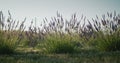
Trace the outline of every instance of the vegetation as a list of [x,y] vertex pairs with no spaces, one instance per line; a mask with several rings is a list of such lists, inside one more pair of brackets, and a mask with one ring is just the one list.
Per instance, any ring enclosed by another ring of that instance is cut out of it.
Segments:
[[7,54],[15,52],[14,51],[14,43],[8,42],[9,41],[4,38],[3,37],[3,36],[0,32],[0,37],[1,35],[0,40],[0,54]]
[[[40,26],[41,27],[37,27],[33,26],[33,22],[31,22],[31,24],[28,29],[29,30],[25,30],[26,28],[25,24],[26,18],[22,22],[12,19],[10,12],[8,11],[9,16],[6,19],[3,15],[2,10],[0,13],[0,62],[7,63],[7,61],[10,63],[9,61],[11,61],[11,63],[15,62],[29,63],[37,63],[41,61],[41,62],[46,63],[54,63],[52,62],[59,63],[77,63],[84,62],[89,63],[87,62],[95,63],[99,61],[101,63],[119,63],[120,51],[120,14],[116,14],[116,12],[112,13],[107,13],[107,15],[103,15],[100,19],[97,15],[95,19],[92,19],[92,21],[87,20],[86,16],[81,16],[81,17],[78,21],[76,14],[73,14],[70,20],[67,20],[63,19],[62,15],[58,13],[57,12],[57,17],[54,17],[49,21],[45,18]],[[22,58],[20,59],[17,58]]]
[[61,37],[57,34],[54,36],[47,36],[47,40],[44,42],[46,42],[45,45],[46,52],[51,53],[73,53],[75,50],[75,45],[73,44],[71,44],[71,40],[72,42],[71,38],[70,38],[66,35],[65,35]]

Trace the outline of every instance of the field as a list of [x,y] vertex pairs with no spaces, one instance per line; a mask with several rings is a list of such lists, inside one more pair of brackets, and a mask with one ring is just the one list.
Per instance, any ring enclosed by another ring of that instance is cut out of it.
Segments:
[[26,31],[26,29],[25,23],[26,19],[25,17],[24,21],[15,21],[11,16],[10,12],[8,11],[9,16],[6,19],[4,16],[1,10],[0,15],[0,63],[120,63],[120,59],[119,61],[120,55],[120,14],[117,14],[114,10],[114,13],[109,13],[108,11],[106,16],[106,14],[101,17],[103,18],[99,18],[97,15],[96,18],[91,21],[86,18],[86,16],[81,16],[81,18],[77,18],[76,14],[73,14],[70,20],[67,20],[63,19],[62,15],[58,13],[57,12],[57,17],[53,17],[49,22],[46,18],[44,19],[42,25],[41,23],[39,27],[33,26],[34,20]]

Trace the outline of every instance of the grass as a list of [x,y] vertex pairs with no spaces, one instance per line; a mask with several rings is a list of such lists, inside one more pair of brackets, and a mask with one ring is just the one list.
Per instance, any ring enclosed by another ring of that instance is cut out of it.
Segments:
[[96,52],[92,53],[94,52],[85,52],[77,54],[43,54],[31,53],[27,52],[29,53],[18,53],[20,54],[16,53],[18,54],[6,55],[1,55],[0,58],[1,63],[118,63],[120,62],[119,57],[120,59],[120,52],[101,52],[103,53],[98,52],[94,53]]
[[[44,41],[45,45],[45,51],[48,53],[72,53],[76,50],[75,47],[76,49],[76,44],[74,43],[77,43],[77,40],[76,40],[72,37],[66,34],[65,36],[65,34],[62,36],[61,36],[58,34],[54,35],[53,33],[53,36],[47,36],[45,42]],[[73,43],[72,44],[72,42],[73,42]]]
[[120,46],[119,48],[120,44],[119,31],[117,31],[117,32],[111,35],[105,35],[100,38],[98,38],[96,42],[98,42],[97,48],[102,51],[120,51]]
[[9,41],[12,39],[9,40],[5,38],[3,33],[1,31],[0,33],[0,54],[11,54],[15,52],[15,42],[13,41]]
[[[119,40],[120,32],[119,33],[120,26],[120,14],[116,15],[115,11],[113,17],[111,13],[110,14],[109,12],[107,17],[103,15],[101,19],[100,19],[96,16],[98,18],[94,19],[91,20],[93,20],[92,24],[88,19],[86,22],[86,17],[84,16],[82,16],[80,20],[77,19],[76,14],[73,14],[70,20],[66,20],[58,13],[57,12],[57,17],[52,18],[52,20],[51,21],[47,21],[47,19],[44,20],[44,24],[41,25],[41,27],[33,27],[33,21],[26,32],[24,24],[26,19],[20,23],[12,19],[10,12],[8,12],[9,14],[8,18],[6,20],[1,10],[0,15],[0,54],[1,52],[0,58],[0,62],[3,63],[118,63],[120,62],[119,57],[120,59],[120,47],[119,49],[120,43],[120,38]],[[83,22],[82,24],[80,23]]]

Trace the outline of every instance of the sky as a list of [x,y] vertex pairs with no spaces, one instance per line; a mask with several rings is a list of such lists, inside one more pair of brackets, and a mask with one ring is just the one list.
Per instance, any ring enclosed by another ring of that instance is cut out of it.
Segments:
[[6,17],[8,14],[8,9],[11,13],[13,18],[16,19],[20,20],[24,20],[25,16],[27,19],[27,23],[28,23],[33,19],[34,21],[35,17],[37,21],[37,25],[39,25],[39,23],[41,20],[42,22],[45,17],[49,19],[47,20],[50,20],[50,18],[56,16],[56,13],[57,11],[62,14],[65,19],[69,19],[70,18],[72,14],[76,13],[78,17],[82,15],[82,14],[88,18],[89,19],[94,18],[96,15],[101,16],[101,15],[106,13],[107,12],[112,12],[117,11],[115,12],[120,13],[120,0],[0,0],[0,11],[4,11],[3,12]]

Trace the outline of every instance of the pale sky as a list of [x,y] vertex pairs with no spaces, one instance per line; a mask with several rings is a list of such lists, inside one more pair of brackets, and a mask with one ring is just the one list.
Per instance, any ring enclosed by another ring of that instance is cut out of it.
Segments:
[[101,16],[101,15],[106,13],[107,12],[113,12],[114,10],[118,13],[120,13],[120,0],[0,0],[0,10],[2,10],[5,16],[7,16],[7,12],[9,9],[11,13],[13,18],[16,19],[23,20],[26,16],[28,24],[30,21],[31,20],[35,18],[36,16],[37,20],[38,21],[42,21],[44,17],[48,18],[49,21],[51,19],[49,18],[56,16],[56,12],[58,11],[59,12],[63,15],[64,18],[69,19],[73,13],[78,13],[76,14],[80,17],[83,14],[85,16],[89,19],[94,18],[96,14],[97,15]]

